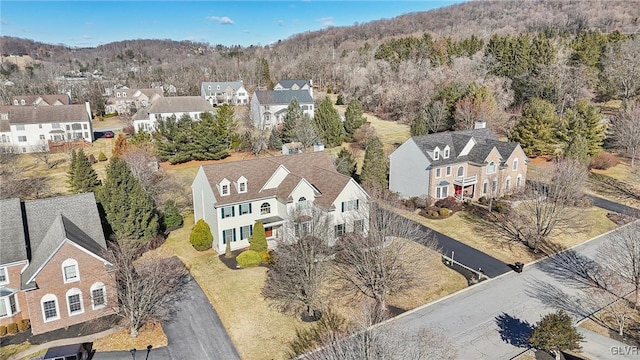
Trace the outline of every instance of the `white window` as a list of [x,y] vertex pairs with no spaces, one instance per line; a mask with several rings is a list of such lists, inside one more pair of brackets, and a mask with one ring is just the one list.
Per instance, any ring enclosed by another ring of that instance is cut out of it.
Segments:
[[83,125],[83,129],[86,130],[88,129],[87,125],[85,122]]
[[4,284],[9,282],[8,273],[7,268],[0,268],[0,284]]
[[488,190],[488,180],[485,179],[483,183],[483,194],[487,194]]
[[359,208],[359,200],[357,199],[353,199],[355,200],[351,200],[342,202],[342,212],[354,210],[358,210]]
[[232,229],[223,230],[223,244],[227,244],[229,242],[236,241],[235,233],[235,229],[236,228]]
[[439,158],[439,149],[435,149],[434,152],[433,160],[434,158],[434,160],[438,160]]
[[116,96],[119,97],[120,97],[121,93],[120,95],[120,92],[117,92]]
[[436,168],[435,171],[435,176],[436,178],[440,178],[441,176],[441,168]]
[[494,161],[490,162],[487,168],[487,174],[492,174],[496,172],[496,165]]
[[364,220],[360,219],[356,220],[355,219],[353,225],[354,229],[354,232],[363,232],[364,228]]
[[517,171],[518,167],[518,160],[516,157],[513,161],[512,169],[513,171]]
[[207,89],[210,90],[211,90],[211,85],[208,85]]
[[60,124],[58,123],[53,123],[51,124],[52,128],[53,129],[60,129]]
[[218,90],[220,90],[220,85],[217,85],[216,88]]
[[57,297],[52,294],[48,294],[43,296],[41,300],[41,305],[43,313],[44,322],[47,322],[59,319],[59,311]]
[[304,197],[300,197],[298,200],[298,205],[302,206],[306,205],[307,201],[308,200]]
[[446,198],[448,195],[448,190],[449,186],[448,185],[446,186],[440,186],[436,187],[436,198],[440,199],[442,198]]
[[19,102],[16,98],[14,101],[14,105],[17,105],[15,106],[19,105]]
[[106,307],[107,303],[106,288],[104,284],[100,282],[91,285],[91,290],[92,308],[94,310]]
[[78,281],[80,280],[77,261],[73,259],[66,259],[62,264],[62,268],[64,283],[68,283]]
[[234,206],[229,206],[221,208],[221,212],[222,218],[226,218],[235,216]]
[[518,174],[516,182],[516,187],[518,187],[518,188],[522,186],[522,175],[520,174]]
[[66,294],[68,309],[69,316],[77,315],[84,313],[84,309],[82,299],[82,294],[80,290],[75,288],[69,290]]
[[42,124],[38,124],[39,129],[42,129]]
[[265,202],[265,203],[262,204],[260,208],[261,215],[268,214],[270,213],[270,204]]
[[508,176],[505,182],[505,186],[506,190],[509,190],[511,187],[511,178],[509,177]]
[[1,142],[4,143],[8,142],[7,137],[7,136],[3,134],[1,138]]
[[246,182],[240,182],[239,184],[239,188],[238,192],[241,193],[246,193],[247,189],[246,184]]
[[222,185],[221,188],[221,195],[229,195],[229,185]]
[[16,130],[20,131],[24,131],[25,129],[25,125],[21,124],[23,125],[16,125]]
[[239,211],[240,215],[249,214],[251,213],[251,203],[248,203],[244,204],[240,204],[239,207]]
[[45,140],[45,135],[40,135],[39,138],[41,140]]
[[12,315],[18,313],[18,308],[15,296],[15,292],[8,296],[0,297],[0,318]]
[[450,149],[448,147],[444,149],[443,159],[444,157],[445,159],[449,158],[450,153]]
[[496,194],[497,190],[497,186],[498,184],[497,179],[493,179],[492,184],[492,193],[495,194]]
[[245,240],[249,238],[252,234],[252,225],[246,225],[248,226],[243,226],[240,228],[241,240]]
[[446,176],[450,176],[451,174],[452,168],[451,166],[447,166],[446,169]]
[[334,226],[335,233],[335,237],[340,237],[345,234],[345,224],[338,224]]
[[24,99],[21,100],[21,105],[25,105],[26,103]]
[[305,222],[300,222],[295,224],[294,227],[295,236],[298,237],[303,237],[307,235],[312,233],[312,222],[310,221],[303,221]]
[[122,96],[125,97],[127,96],[126,92],[123,92]]
[[459,177],[463,177],[464,175],[464,166],[460,166],[457,170],[457,176]]

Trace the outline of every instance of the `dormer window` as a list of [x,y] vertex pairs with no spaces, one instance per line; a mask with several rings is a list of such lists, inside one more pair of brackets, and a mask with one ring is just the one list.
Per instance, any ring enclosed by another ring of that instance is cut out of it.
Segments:
[[120,92],[117,92],[116,96],[119,97],[121,96]]
[[14,105],[17,105],[15,106],[19,105],[19,103],[17,99],[14,100]]
[[208,90],[211,90],[211,85],[208,85]]
[[437,148],[434,150],[434,154],[433,158],[434,160],[438,160],[440,156],[440,152],[439,148]]
[[237,181],[237,192],[240,193],[246,193],[247,191],[247,179],[243,176],[241,176]]
[[25,105],[25,101],[23,98],[21,101],[21,105]]
[[219,185],[219,189],[221,196],[226,196],[230,195],[230,188],[231,184],[230,181],[225,178],[225,179],[222,180]]
[[229,195],[229,185],[222,185],[221,188],[221,195]]
[[217,90],[220,90],[220,85],[217,85]]
[[123,92],[122,96],[125,97],[127,96],[126,92]]
[[443,154],[443,158],[445,159],[449,158],[450,152],[450,150],[448,146],[446,147],[445,148]]

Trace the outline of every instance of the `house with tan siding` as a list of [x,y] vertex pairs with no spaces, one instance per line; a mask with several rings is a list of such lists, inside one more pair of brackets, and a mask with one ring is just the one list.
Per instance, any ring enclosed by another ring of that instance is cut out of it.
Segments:
[[460,200],[470,199],[477,200],[482,197],[496,197],[516,191],[525,186],[527,167],[527,158],[519,144],[500,140],[480,123],[472,130],[437,133],[412,137],[406,141],[390,155],[389,189],[404,198],[415,197],[426,197],[434,199],[440,199],[453,196]]

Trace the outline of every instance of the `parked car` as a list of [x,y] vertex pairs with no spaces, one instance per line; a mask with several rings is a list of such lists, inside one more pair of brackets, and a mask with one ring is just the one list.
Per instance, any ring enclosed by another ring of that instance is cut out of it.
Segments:
[[114,133],[111,131],[106,131],[103,136],[105,138],[112,138],[114,137]]

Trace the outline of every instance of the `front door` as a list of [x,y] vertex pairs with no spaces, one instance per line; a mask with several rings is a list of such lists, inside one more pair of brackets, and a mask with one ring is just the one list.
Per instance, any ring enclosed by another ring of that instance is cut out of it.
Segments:
[[265,234],[267,238],[269,238],[273,236],[273,228],[271,227],[266,227],[265,230]]

